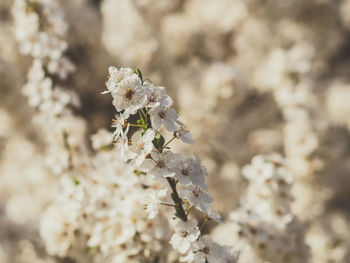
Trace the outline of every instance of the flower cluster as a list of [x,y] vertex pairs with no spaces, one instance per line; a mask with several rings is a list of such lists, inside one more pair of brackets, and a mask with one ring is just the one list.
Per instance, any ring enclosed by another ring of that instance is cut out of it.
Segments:
[[292,181],[291,174],[285,169],[285,160],[277,155],[271,155],[269,156],[258,156],[254,157],[251,164],[243,167],[243,174],[249,182],[249,184],[245,198],[241,200],[242,203],[240,208],[230,214],[230,218],[239,228],[238,235],[249,243],[257,257],[263,261],[274,262],[307,262],[309,248],[304,242],[304,229],[291,211],[291,203],[293,199],[290,192]]
[[[146,200],[159,186],[151,184],[149,188],[145,188],[146,180],[133,172],[134,167],[124,163],[119,152],[110,148],[101,151],[87,159],[87,163],[75,167],[70,172],[63,175],[60,181],[60,193],[55,200],[42,216],[40,227],[40,234],[45,242],[48,254],[73,258],[82,263],[87,257],[94,262],[106,261],[111,262],[129,262],[134,263],[146,261],[152,262],[158,259],[165,263],[175,258],[168,243],[170,230],[166,217],[169,211],[165,210],[155,219],[149,219],[143,208],[144,204],[142,200]],[[96,141],[96,136],[111,138],[111,133],[105,134],[100,132],[93,137]],[[100,145],[106,147],[110,145],[106,143]]]
[[[157,262],[162,263],[183,261],[226,262],[232,259],[223,243],[240,252],[239,263],[306,262],[304,240],[310,248],[309,263],[349,262],[350,225],[347,219],[347,198],[349,190],[349,171],[350,87],[346,48],[350,26],[350,0],[271,1],[211,0],[150,0],[128,1],[102,0],[0,0],[0,157],[0,262],[26,263],[31,262]],[[110,79],[106,92],[111,92],[118,113],[113,121],[114,134],[103,128],[95,132],[110,116],[106,97],[94,95],[105,75],[105,67],[114,63],[140,66],[155,83],[164,83],[168,88],[154,87],[150,81],[140,78],[140,73],[130,69],[122,69]],[[225,221],[229,211],[235,210],[232,222],[205,225],[208,217],[219,219],[210,208],[212,196]],[[240,176],[240,167],[254,155],[278,152],[285,156],[285,160],[269,156],[258,156],[243,170],[244,176]],[[79,102],[72,91],[79,92],[84,103],[79,111],[71,108]],[[25,81],[22,91],[32,108],[27,105],[18,91]],[[177,97],[176,108],[167,93]],[[191,134],[183,123],[191,125]],[[111,144],[115,140],[117,152]],[[201,156],[201,161],[191,152]],[[80,69],[70,74],[75,67]]]
[[[63,10],[55,0],[46,1],[42,0],[35,0],[31,1],[23,0],[16,0],[12,8],[12,12],[14,19],[14,34],[19,44],[20,52],[25,55],[29,55],[33,57],[33,62],[29,70],[27,83],[22,87],[22,92],[28,99],[30,106],[39,110],[35,120],[42,131],[48,145],[46,160],[47,165],[54,174],[59,174],[70,166],[71,159],[71,150],[83,146],[82,139],[84,132],[84,125],[80,120],[73,116],[70,106],[74,105],[78,107],[79,103],[75,94],[65,89],[62,84],[75,69],[74,65],[64,54],[68,47],[67,43],[63,38],[65,35],[68,27],[64,17]],[[81,130],[77,132],[72,130],[72,125]],[[82,125],[72,124],[75,121]]]
[[31,55],[34,59],[28,75],[28,81],[23,88],[23,93],[29,98],[29,104],[33,107],[37,107],[43,112],[55,115],[61,114],[68,103],[72,102],[71,96],[53,83],[52,77],[56,75],[63,80],[67,78],[68,74],[74,71],[75,67],[64,54],[68,47],[67,42],[63,38],[67,30],[67,25],[63,17],[62,9],[58,6],[56,1],[49,1],[35,0],[31,1],[21,0],[16,0],[13,6],[12,11],[15,22],[14,33],[16,38],[19,43],[21,53],[27,55]]
[[[193,207],[200,211],[204,214],[205,222],[210,219],[219,220],[219,215],[210,207],[213,200],[208,191],[208,187],[205,183],[207,171],[198,158],[193,155],[185,159],[180,154],[172,152],[169,146],[173,140],[178,139],[186,143],[193,143],[192,136],[186,127],[179,119],[179,115],[172,107],[173,101],[167,94],[165,88],[153,85],[151,81],[144,79],[139,69],[123,68],[118,69],[112,66],[109,69],[109,77],[106,83],[107,91],[102,93],[111,93],[114,106],[118,112],[113,122],[115,145],[124,158],[141,173],[146,175],[150,182],[156,183],[166,187],[167,182],[171,192],[170,197],[165,194],[167,188],[158,190],[152,193],[145,205],[150,218],[155,218],[161,205],[174,207],[176,220],[175,232],[170,241],[173,247],[182,254],[187,254],[185,260],[189,262],[227,262],[235,258],[229,254],[229,247],[224,247],[212,242],[208,236],[200,237],[200,230],[195,221],[189,218],[190,211]],[[172,136],[167,143],[162,133],[165,131],[170,132]],[[129,136],[130,128],[136,128],[133,135]],[[172,200],[174,204],[165,203],[166,197]],[[136,119],[134,123],[130,120]]]

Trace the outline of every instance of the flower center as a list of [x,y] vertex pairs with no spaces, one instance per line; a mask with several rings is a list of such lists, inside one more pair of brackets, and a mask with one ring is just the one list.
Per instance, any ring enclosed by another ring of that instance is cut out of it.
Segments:
[[156,163],[156,167],[160,168],[164,168],[165,167],[165,163],[164,160],[158,160]]
[[186,168],[183,168],[181,171],[182,175],[187,176],[189,176],[189,170],[186,166]]
[[210,251],[209,247],[205,246],[202,250],[204,254],[209,254]]
[[143,151],[145,144],[144,142],[140,142],[138,145],[138,147],[141,151],[142,149]]
[[135,90],[133,90],[129,88],[128,88],[126,92],[125,93],[125,97],[127,100],[131,100],[132,99],[135,92],[133,91]]
[[160,111],[158,114],[158,116],[162,119],[164,119],[166,115],[165,111]]
[[184,230],[185,231],[182,231],[180,235],[182,236],[180,237],[186,238],[188,234],[188,231]]
[[157,101],[157,97],[155,93],[152,93],[149,99],[149,102],[156,102]]
[[199,196],[201,193],[202,192],[198,189],[192,191],[194,196],[197,198],[199,198]]

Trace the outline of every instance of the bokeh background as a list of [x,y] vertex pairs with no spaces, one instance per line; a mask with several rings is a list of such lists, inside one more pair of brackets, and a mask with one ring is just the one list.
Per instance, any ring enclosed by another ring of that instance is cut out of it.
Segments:
[[[293,188],[294,198],[293,211],[307,227],[306,241],[311,248],[310,263],[350,263],[350,147],[350,0],[129,0],[59,0],[70,28],[66,39],[69,45],[66,54],[77,67],[66,83],[66,87],[78,93],[82,106],[74,113],[86,120],[89,136],[101,128],[109,129],[114,112],[110,97],[101,95],[110,65],[137,68],[155,84],[165,86],[175,102],[175,107],[190,130],[196,143],[192,146],[177,145],[177,150],[183,153],[196,153],[209,169],[208,182],[215,200],[214,205],[225,218],[237,207],[247,184],[240,171],[254,155],[276,152],[286,156],[295,181]],[[35,111],[28,104],[21,91],[32,59],[19,53],[13,34],[13,21],[10,10],[13,2],[9,0],[0,0],[0,262],[70,262],[47,255],[38,233],[38,224],[41,215],[53,200],[57,191],[57,178],[45,174],[41,157],[45,147],[37,127],[33,124],[32,117]],[[208,229],[219,232],[213,224]]]

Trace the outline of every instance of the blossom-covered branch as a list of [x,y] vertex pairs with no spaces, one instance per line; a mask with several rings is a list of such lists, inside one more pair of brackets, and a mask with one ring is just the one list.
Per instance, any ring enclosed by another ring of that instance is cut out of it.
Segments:
[[[176,221],[175,232],[170,241],[173,247],[183,254],[187,254],[186,261],[205,262],[227,262],[235,259],[229,252],[229,248],[218,245],[207,236],[200,236],[200,230],[195,220],[189,218],[190,212],[193,207],[202,212],[204,219],[213,219],[219,221],[221,217],[210,207],[213,200],[208,191],[208,187],[205,183],[207,171],[198,158],[194,155],[185,159],[179,154],[171,151],[170,144],[174,139],[178,139],[186,143],[193,144],[192,137],[188,129],[179,119],[178,113],[172,108],[173,100],[168,96],[164,87],[153,85],[151,81],[143,79],[141,71],[137,69],[125,68],[118,69],[112,65],[109,69],[109,77],[106,83],[107,91],[102,93],[111,93],[113,100],[113,104],[117,111],[113,124],[116,132],[113,133],[116,147],[122,154],[124,159],[129,162],[138,170],[147,174],[149,179],[163,185],[168,182],[171,192],[170,197],[174,203]],[[167,197],[154,193],[145,205],[150,218],[154,218],[158,212],[159,208],[163,203],[161,199]],[[173,136],[169,141],[165,142],[164,132],[170,132]],[[137,127],[133,135],[129,136],[130,127]],[[135,123],[130,121],[136,117]]]

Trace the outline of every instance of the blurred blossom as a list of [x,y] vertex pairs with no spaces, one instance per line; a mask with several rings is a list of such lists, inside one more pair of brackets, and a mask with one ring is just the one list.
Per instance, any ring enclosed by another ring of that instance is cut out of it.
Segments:
[[115,262],[137,263],[141,262],[262,263],[350,263],[349,185],[350,151],[350,54],[349,50],[350,0],[290,0],[286,1],[228,0],[127,0],[123,1],[107,0],[0,0],[0,263]]

